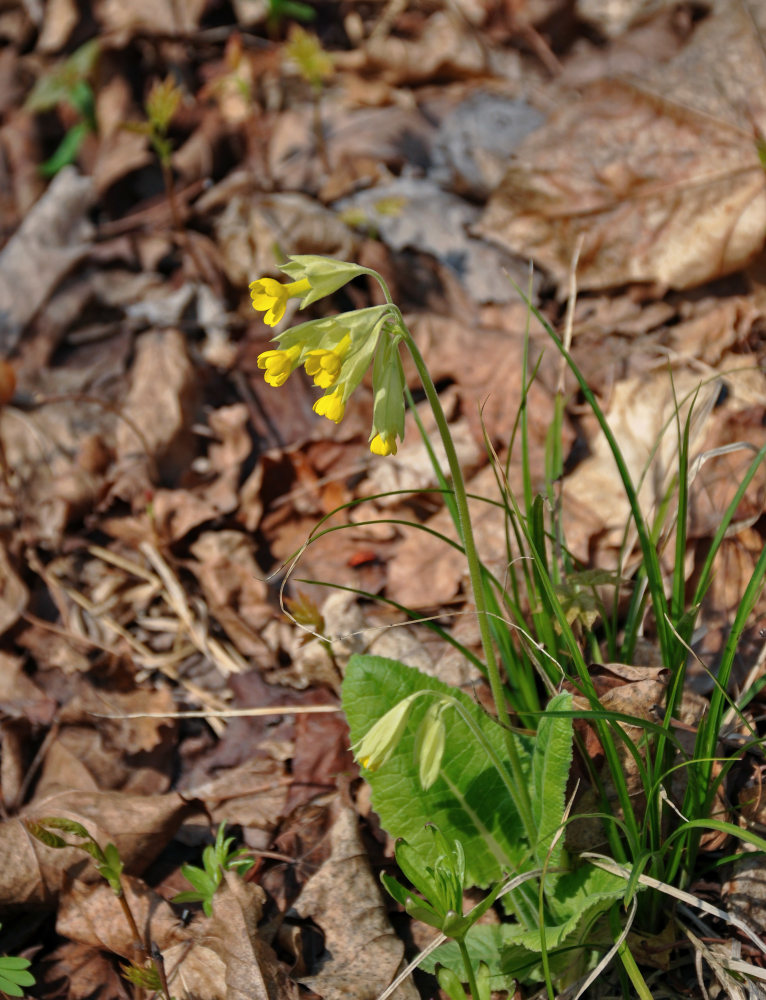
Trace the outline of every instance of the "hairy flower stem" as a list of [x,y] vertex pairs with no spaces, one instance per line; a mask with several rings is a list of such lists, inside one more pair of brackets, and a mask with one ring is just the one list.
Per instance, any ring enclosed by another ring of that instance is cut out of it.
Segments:
[[482,577],[482,569],[475,542],[470,516],[465,482],[446,418],[434,384],[424,360],[398,309],[393,302],[387,285],[377,272],[369,271],[378,281],[388,302],[395,312],[403,340],[413,360],[435,419],[445,451],[451,476],[460,529],[476,608],[482,645],[486,661],[488,678],[499,721],[503,728],[511,773],[517,794],[515,798],[530,845],[536,844],[537,835],[526,781],[513,735],[505,693],[492,639]]
[[468,950],[465,944],[464,937],[456,940],[457,941],[467,978],[470,994],[473,1000],[479,1000],[479,994],[473,967]]
[[403,326],[405,344],[413,359],[435,418],[445,451],[452,481],[461,535],[467,562],[487,668],[487,674],[499,721],[504,731],[509,763],[517,794],[515,798],[530,844],[535,844],[537,837],[527,786],[511,726],[505,693],[492,639],[485,597],[481,565],[474,538],[464,480],[455,448],[437,392],[421,354],[409,331]]

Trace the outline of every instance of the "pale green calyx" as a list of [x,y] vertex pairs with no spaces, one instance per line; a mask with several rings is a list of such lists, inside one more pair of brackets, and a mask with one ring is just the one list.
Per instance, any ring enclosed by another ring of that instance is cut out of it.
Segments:
[[363,767],[369,771],[375,771],[388,761],[393,754],[404,732],[412,705],[419,692],[415,692],[397,704],[376,722],[354,748],[358,760]]
[[310,286],[301,303],[301,308],[333,293],[358,275],[366,273],[367,269],[359,265],[317,255],[289,255],[289,263],[279,266],[281,270],[295,281],[306,279]]
[[442,702],[433,702],[429,707],[416,733],[414,748],[414,756],[418,770],[421,787],[425,790],[429,789],[439,776],[446,743],[446,727],[442,717],[445,706]]

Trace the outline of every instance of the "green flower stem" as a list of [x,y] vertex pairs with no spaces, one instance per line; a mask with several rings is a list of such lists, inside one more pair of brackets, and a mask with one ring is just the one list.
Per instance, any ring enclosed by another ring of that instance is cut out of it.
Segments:
[[421,354],[409,331],[402,323],[405,344],[413,359],[435,418],[445,451],[451,475],[458,517],[478,619],[482,644],[486,660],[488,678],[499,721],[504,730],[510,768],[516,788],[516,800],[530,845],[536,843],[536,833],[528,791],[512,731],[505,693],[493,645],[483,586],[481,564],[476,547],[471,521],[465,484],[455,448],[437,392]]
[[482,645],[486,661],[488,678],[499,721],[504,730],[511,774],[516,787],[516,801],[530,845],[535,845],[537,837],[528,790],[512,731],[505,693],[493,645],[482,579],[482,570],[473,533],[464,479],[447,421],[432,379],[421,353],[403,320],[402,314],[393,301],[386,283],[377,272],[368,269],[367,273],[378,281],[390,306],[395,313],[404,342],[414,362],[436,422],[445,451],[452,479],[459,524],[477,613]]
[[467,978],[470,994],[473,1000],[479,1000],[479,995],[478,988],[473,968],[468,950],[465,944],[464,937],[460,937],[457,941]]

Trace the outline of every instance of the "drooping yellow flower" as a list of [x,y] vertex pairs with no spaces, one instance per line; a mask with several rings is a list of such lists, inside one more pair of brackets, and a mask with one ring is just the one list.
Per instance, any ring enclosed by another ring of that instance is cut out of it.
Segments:
[[287,283],[282,283],[272,278],[264,278],[253,281],[249,286],[252,303],[254,310],[265,312],[264,321],[268,326],[276,326],[284,316],[287,302],[289,298],[305,296],[311,291],[311,284],[307,278]]
[[390,759],[404,732],[413,702],[421,692],[415,692],[398,703],[373,725],[354,748],[357,758],[362,766],[370,771],[375,771]]
[[351,337],[347,332],[340,342],[332,349],[321,348],[309,351],[305,361],[305,370],[314,380],[315,385],[324,389],[330,388],[337,380],[343,361],[351,346]]
[[395,435],[390,435],[385,433],[379,433],[373,437],[370,443],[370,451],[374,454],[381,456],[395,455],[397,452],[397,444]]
[[396,337],[384,337],[377,351],[373,371],[373,425],[370,436],[370,449],[373,454],[382,456],[395,455],[397,451],[397,438],[404,439],[404,376]]
[[326,417],[336,423],[341,421],[345,412],[345,403],[343,399],[343,392],[342,388],[338,388],[333,392],[320,397],[314,404],[313,409],[318,415]]
[[301,352],[300,346],[294,346],[284,350],[271,350],[261,353],[257,359],[257,367],[265,371],[264,379],[267,383],[274,387],[282,386],[299,363]]

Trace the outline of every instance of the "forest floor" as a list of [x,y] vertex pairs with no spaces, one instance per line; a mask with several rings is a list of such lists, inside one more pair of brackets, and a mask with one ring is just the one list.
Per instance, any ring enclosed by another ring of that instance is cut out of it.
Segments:
[[[568,549],[582,567],[613,569],[630,510],[597,422],[517,288],[564,334],[636,477],[650,464],[640,498],[648,511],[662,502],[677,454],[675,405],[698,388],[689,447],[699,462],[692,482],[686,568],[691,583],[752,455],[766,443],[766,170],[766,61],[759,33],[764,4],[576,0],[320,0],[307,6],[287,0],[7,0],[0,7],[0,705],[0,950],[32,959],[33,997],[105,1000],[135,995],[118,966],[136,957],[120,905],[79,850],[54,851],[32,840],[20,818],[62,816],[83,822],[101,845],[116,843],[129,873],[127,893],[172,972],[175,997],[377,997],[426,938],[382,894],[377,873],[393,859],[351,752],[338,696],[346,662],[355,651],[396,658],[473,692],[482,685],[469,661],[413,619],[434,616],[469,648],[481,653],[462,554],[415,526],[453,530],[411,413],[397,455],[380,459],[367,449],[373,391],[365,381],[338,426],[313,414],[314,388],[298,375],[278,390],[266,384],[256,362],[273,334],[250,304],[248,285],[292,254],[324,254],[379,270],[407,319],[440,394],[471,493],[496,495],[484,437],[504,459],[522,398],[525,336],[537,374],[527,398],[530,469],[540,489],[557,392],[564,391],[562,507]],[[695,632],[688,698],[700,715],[714,685],[710,676],[765,540],[766,468],[759,469],[740,502]],[[244,880],[229,879],[211,915],[169,903],[223,820],[257,861]],[[657,661],[649,627],[638,673],[605,669],[604,689],[620,689],[619,710],[639,714],[657,700]],[[766,603],[761,598],[743,636],[732,683],[739,692],[763,679]],[[497,574],[506,572],[504,519],[494,508],[475,508],[480,554]],[[307,312],[312,317],[380,302],[374,284],[361,278]],[[281,591],[313,608],[327,644],[302,633],[280,607]],[[665,995],[700,996],[688,955],[679,972],[666,969]],[[396,996],[438,996],[435,980],[423,974]],[[749,883],[746,918],[763,935],[766,917]],[[324,517],[343,529],[318,537],[291,563]],[[431,429],[413,370],[405,369],[422,418]],[[509,460],[509,485],[524,488],[516,452]],[[710,882],[709,899],[723,906],[728,886]],[[765,712],[758,696],[748,705],[754,726]],[[761,764],[755,759],[741,783],[758,783]]]

